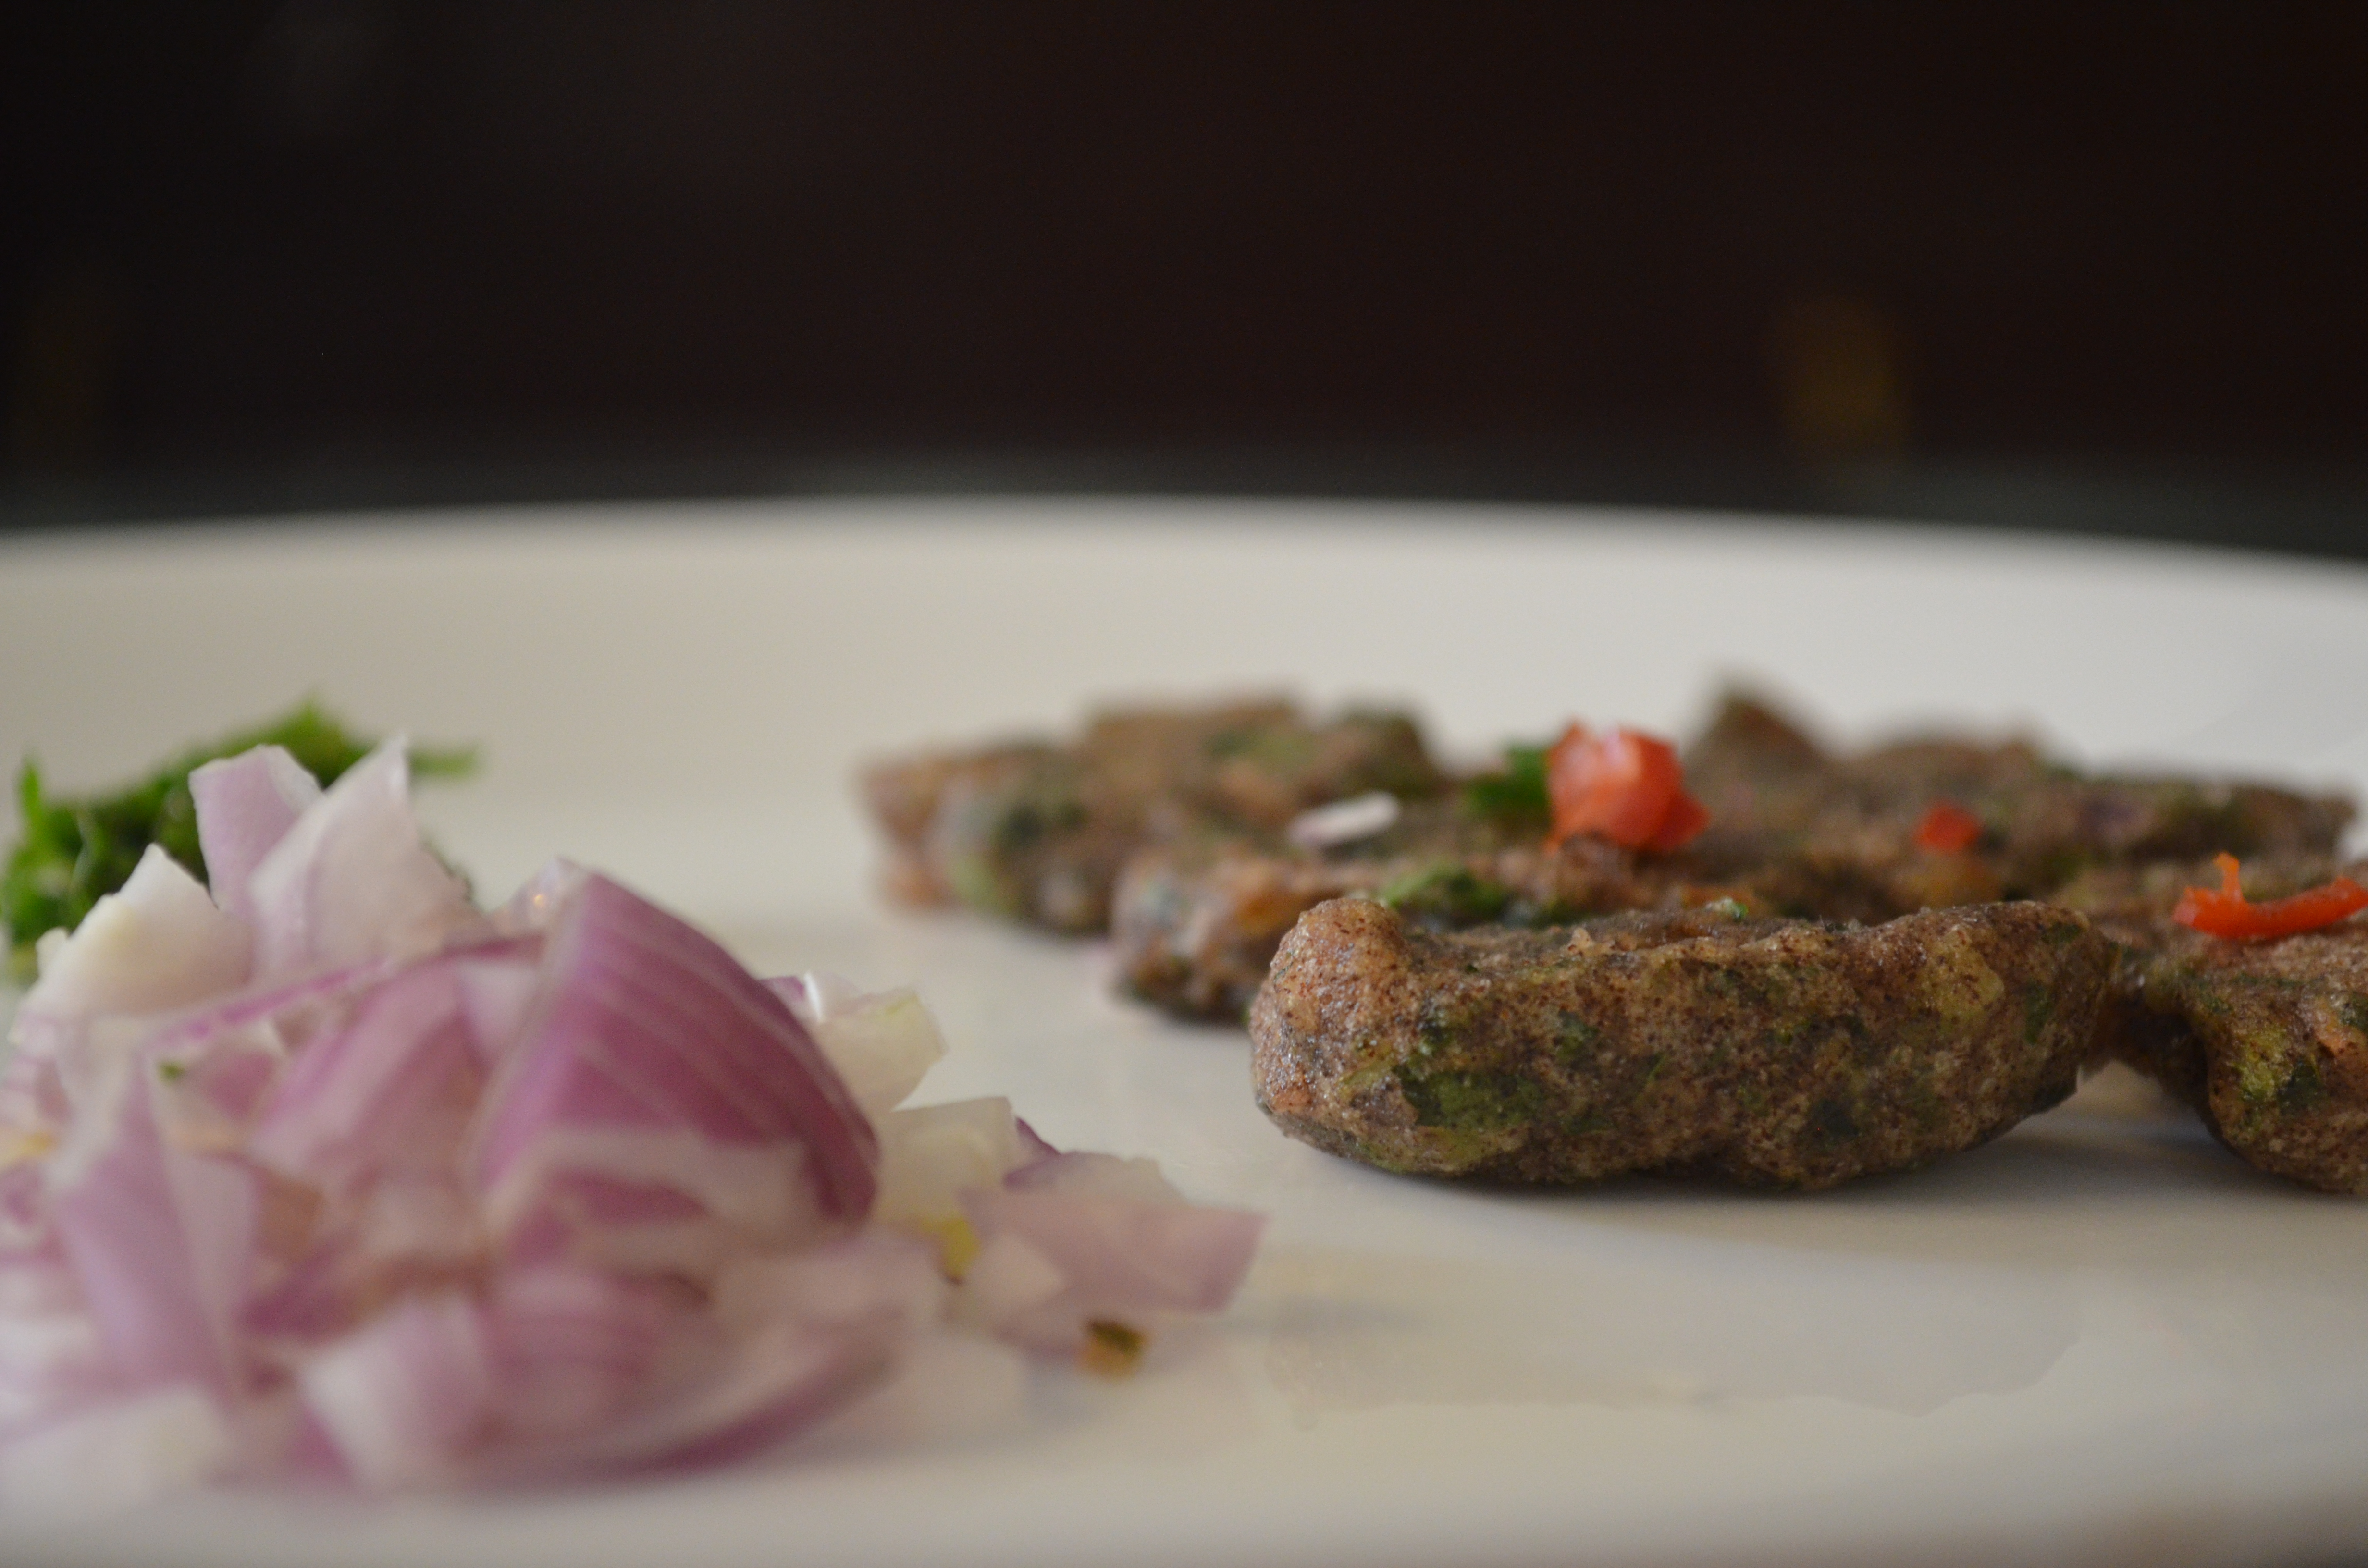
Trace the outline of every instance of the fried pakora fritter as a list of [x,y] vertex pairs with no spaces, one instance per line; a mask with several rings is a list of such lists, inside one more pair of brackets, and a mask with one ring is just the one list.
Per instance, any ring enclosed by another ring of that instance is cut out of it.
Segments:
[[1909,1168],[1984,1142],[2069,1095],[2093,1037],[2113,952],[2078,913],[2032,902],[1918,913],[1873,927],[1742,918],[1733,906],[1616,917],[1559,928],[1428,933],[1372,899],[1347,898],[1312,908],[1286,937],[1251,1015],[1254,1085],[1259,1105],[1292,1137],[1390,1171],[1529,1182],[1580,1182],[1645,1170],[1709,1171],[1748,1183],[1812,1189],[1871,1173]]
[[1330,720],[1309,719],[1285,701],[1258,701],[1195,709],[1142,709],[1098,714],[1075,743],[1022,742],[962,753],[938,753],[872,766],[862,777],[862,793],[890,844],[889,890],[905,903],[964,904],[988,914],[1064,932],[1096,932],[1107,924],[1111,886],[1126,858],[1142,846],[1186,837],[1274,835],[1310,807],[1375,790],[1413,800],[1434,794],[1446,785],[1412,720],[1399,713],[1349,712]]
[[1236,1021],[1245,1017],[1283,936],[1303,913],[1329,898],[1372,893],[1418,925],[1453,930],[1486,923],[1528,926],[1685,900],[1691,887],[1668,866],[1588,836],[1550,849],[1539,831],[1507,832],[1499,824],[1462,812],[1456,801],[1443,799],[1408,808],[1388,831],[1331,854],[1269,838],[1204,836],[1144,850],[1126,864],[1112,903],[1112,935],[1121,983],[1133,994],[1178,1016]]
[[[2170,917],[2181,889],[2217,884],[2217,871],[2202,863],[2094,871],[2061,891],[2063,903],[2089,911],[2117,949],[2117,961],[2096,1051],[2136,1068],[2194,1108],[2219,1142],[2255,1167],[2330,1192],[2368,1193],[2368,923],[2356,919],[2269,941],[2231,941],[2190,929]],[[2337,874],[2368,875],[2368,866],[2341,867],[2325,856],[2263,857],[2245,868],[2248,896],[2269,900],[2318,885]]]
[[[1640,854],[1582,836],[1547,848],[1543,812],[1508,808],[1477,779],[1370,839],[1322,848],[1292,845],[1278,835],[1184,840],[1147,850],[1129,862],[1119,882],[1110,916],[1121,983],[1135,995],[1184,1017],[1240,1017],[1277,945],[1298,915],[1326,898],[1369,892],[1431,928],[1546,925],[1626,910],[1678,910],[1732,898],[1752,914],[1877,923],[1922,909],[2046,896],[2082,869],[2226,850],[2242,855],[2328,850],[2351,818],[2351,802],[2256,785],[2077,775],[2021,741],[1989,744],[1928,737],[1836,757],[1764,701],[1731,693],[1684,756],[1688,785],[1711,812],[1710,827],[1674,855]],[[1979,819],[1979,836],[1962,852],[1934,852],[1918,835],[1927,812],[1944,801]]]
[[[1850,917],[1850,901],[1867,903],[1856,918],[1879,918],[1918,892],[1934,855],[1918,838],[1927,812],[1941,802],[1964,810],[1979,824],[1978,835],[1963,853],[1970,888],[1978,882],[1988,899],[2045,897],[2086,869],[2228,853],[2243,856],[2330,852],[2355,812],[2351,801],[2254,783],[2163,776],[2087,774],[2046,756],[2027,740],[1983,743],[1950,736],[1911,737],[1850,755],[1804,760],[1799,747],[1777,746],[1764,733],[1796,728],[1748,696],[1729,695],[1703,738],[1686,755],[1690,779],[1712,812],[1712,827],[1688,849],[1704,868],[1770,868],[1777,876],[1766,888],[1783,912],[1827,918]],[[1739,744],[1736,733],[1760,737],[1755,744]]]

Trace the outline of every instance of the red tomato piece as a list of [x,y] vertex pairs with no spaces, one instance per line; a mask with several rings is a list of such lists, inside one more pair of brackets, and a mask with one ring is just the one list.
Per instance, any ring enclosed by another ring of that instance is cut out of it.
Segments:
[[1578,834],[1594,834],[1622,846],[1667,852],[1690,840],[1707,821],[1707,812],[1683,790],[1681,764],[1670,744],[1636,731],[1621,728],[1599,736],[1574,723],[1548,756],[1548,795],[1553,807],[1553,846]]
[[1691,840],[1707,825],[1710,819],[1708,811],[1697,799],[1681,790],[1671,803],[1660,824],[1644,847],[1657,853],[1671,853]]
[[2257,905],[2246,899],[2239,885],[2239,863],[2236,857],[2224,854],[2214,858],[2223,878],[2218,890],[2190,888],[2183,892],[2173,912],[2173,919],[2206,934],[2232,940],[2268,939],[2324,928],[2368,906],[2368,891],[2348,877],[2339,877],[2325,885]]
[[1979,836],[1984,824],[1973,812],[1952,801],[1944,800],[1934,801],[1924,813],[1915,831],[1914,839],[1918,847],[1936,854],[1956,854],[1969,848]]

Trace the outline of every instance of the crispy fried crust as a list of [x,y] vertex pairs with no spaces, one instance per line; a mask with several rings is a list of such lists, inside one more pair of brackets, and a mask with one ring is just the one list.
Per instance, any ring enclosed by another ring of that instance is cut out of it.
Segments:
[[1725,888],[1698,887],[1665,862],[1645,861],[1601,840],[1577,837],[1554,850],[1531,833],[1516,837],[1460,814],[1452,801],[1412,807],[1392,830],[1343,854],[1329,855],[1244,837],[1206,838],[1148,849],[1128,861],[1113,898],[1111,926],[1121,983],[1133,994],[1181,1016],[1238,1020],[1244,1017],[1284,935],[1305,911],[1328,899],[1360,892],[1380,894],[1415,923],[1446,930],[1491,920],[1524,927],[1668,903],[1672,907],[1726,896]]
[[1375,789],[1419,799],[1445,783],[1411,720],[1395,713],[1354,713],[1312,721],[1283,701],[1258,701],[1194,709],[1123,710],[1099,715],[1073,743],[1024,742],[964,753],[937,753],[879,763],[862,773],[861,796],[889,841],[888,892],[905,903],[965,904],[985,913],[1066,932],[1096,931],[1108,924],[1111,887],[1128,856],[1143,846],[1196,835],[1273,834],[1308,807]]
[[[2065,900],[2091,911],[2119,949],[2109,1004],[2100,1024],[2098,1054],[2134,1065],[2197,1109],[2216,1138],[2250,1165],[2324,1191],[2368,1192],[2368,924],[2348,919],[2326,929],[2266,942],[2223,941],[2176,924],[2169,914],[2182,887],[2218,885],[2217,871],[2207,864],[2172,864],[2089,875],[2064,890]],[[2248,895],[2271,899],[2326,881],[2343,868],[2319,857],[2271,857],[2247,866]],[[2355,880],[2368,875],[2368,865],[2347,869]]]
[[1563,929],[1428,934],[1371,900],[1343,898],[1309,910],[1285,939],[1250,1017],[1258,1105],[1292,1137],[1390,1171],[1535,1182],[1574,1182],[1650,1169],[1708,1170],[1749,1183],[1814,1189],[1872,1172],[1909,1168],[1987,1140],[2069,1094],[2095,1028],[2113,955],[2080,915],[2038,903],[1995,904],[1909,915],[1873,928],[1739,919],[1716,912],[1625,916]]
[[[1431,928],[1550,924],[1626,910],[1676,910],[1734,898],[1753,914],[1878,923],[1923,909],[2048,896],[2080,871],[2227,850],[2247,856],[2328,850],[2352,814],[2349,801],[2257,786],[2169,778],[2083,778],[2048,761],[2031,744],[1926,737],[1836,757],[1762,701],[1731,693],[1685,756],[1688,779],[1713,813],[1710,829],[1676,856],[1639,855],[1584,838],[1547,850],[1541,825],[1492,822],[1441,801],[1372,841],[1320,852],[1269,839],[1177,843],[1137,856],[1120,877],[1110,915],[1121,984],[1140,998],[1183,1016],[1240,1017],[1282,935],[1300,914],[1328,897],[1370,892]],[[1973,811],[1984,823],[1982,837],[1968,853],[1935,854],[1918,844],[1917,828],[1930,806],[1945,799]]]

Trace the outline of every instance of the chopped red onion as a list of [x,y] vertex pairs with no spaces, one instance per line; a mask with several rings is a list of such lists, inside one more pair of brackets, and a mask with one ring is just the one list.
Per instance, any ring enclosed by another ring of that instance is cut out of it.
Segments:
[[1250,1212],[1090,1193],[1000,1190],[973,1190],[962,1197],[972,1225],[990,1249],[1005,1237],[1022,1243],[1063,1277],[1063,1290],[1002,1326],[1026,1342],[1062,1347],[1073,1346],[1087,1321],[1102,1317],[1125,1318],[1217,1310],[1232,1298],[1254,1256],[1264,1218]]
[[660,1286],[597,1269],[564,1265],[507,1270],[492,1283],[487,1310],[503,1436],[531,1445],[567,1439],[616,1418],[648,1383],[669,1340],[680,1333],[689,1313]]
[[404,1299],[308,1359],[299,1375],[305,1410],[324,1428],[356,1481],[381,1488],[448,1479],[474,1430],[491,1415],[494,1379],[491,1346],[481,1311],[458,1292]]
[[215,903],[226,913],[251,922],[256,909],[248,883],[256,868],[323,793],[318,782],[282,747],[268,745],[201,766],[191,773],[188,785],[199,817],[200,847]]
[[97,1400],[0,1446],[0,1506],[27,1513],[81,1515],[136,1505],[232,1472],[237,1460],[237,1440],[217,1401],[204,1391],[187,1385],[175,1385],[126,1397]]
[[944,1056],[945,1047],[934,1020],[911,989],[864,994],[845,979],[826,972],[769,979],[765,983],[783,999],[818,1044],[867,1116],[875,1118],[903,1103],[916,1089],[929,1067]]
[[388,954],[408,956],[431,950],[456,931],[480,921],[463,885],[425,845],[408,800],[408,762],[401,742],[393,740],[355,765],[302,814],[256,865],[246,882],[256,936],[256,972],[274,976]]
[[59,1020],[103,1015],[148,1014],[193,1003],[240,985],[248,976],[253,938],[245,923],[216,908],[204,888],[161,847],[151,845],[121,889],[98,900],[70,940],[55,950],[20,1006],[21,1018]]
[[858,1221],[871,1207],[877,1150],[871,1128],[814,1042],[779,995],[751,976],[711,940],[602,877],[587,875],[557,916],[544,954],[542,988],[520,1038],[487,1094],[474,1162],[477,1180],[490,1191],[554,1129],[584,1125],[683,1130],[723,1144],[797,1146],[804,1149],[819,1213],[837,1221]]
[[51,1218],[118,1377],[130,1387],[153,1387],[178,1381],[222,1391],[235,1381],[224,1343],[202,1305],[199,1275],[217,1275],[224,1265],[198,1252],[220,1244],[239,1221],[203,1209],[193,1216],[179,1199],[168,1165],[175,1156],[159,1134],[144,1083],[129,1072],[118,1075],[113,1093],[84,1114],[103,1129],[95,1153],[78,1166],[51,1166]]
[[[201,769],[193,783],[216,899],[160,855],[55,951],[11,1033],[17,1051],[0,1079],[0,1501],[64,1487],[104,1506],[227,1475],[335,1478],[368,1489],[484,1483],[717,1461],[781,1440],[860,1398],[876,1432],[917,1432],[1007,1417],[1021,1404],[1010,1344],[1068,1351],[1087,1316],[1213,1310],[1232,1293],[1257,1238],[1256,1217],[1185,1205],[1148,1163],[1053,1151],[996,1098],[899,1109],[944,1045],[912,992],[868,994],[828,976],[761,983],[710,939],[606,878],[559,863],[492,915],[479,915],[418,837],[399,747],[377,753],[323,794],[281,754],[261,751]],[[925,1416],[931,1378],[946,1380],[944,1419]]]

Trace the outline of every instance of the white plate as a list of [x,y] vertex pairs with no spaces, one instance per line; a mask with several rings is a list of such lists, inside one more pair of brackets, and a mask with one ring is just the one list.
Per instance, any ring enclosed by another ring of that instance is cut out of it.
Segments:
[[10,1562],[179,1564],[1073,1563],[1991,1561],[2259,1562],[2368,1540],[2368,1209],[2253,1175],[2131,1084],[2076,1102],[1940,1169],[1804,1199],[1648,1181],[1539,1195],[1471,1191],[1383,1176],[1282,1140],[1251,1108],[1239,1035],[1176,1026],[1109,998],[1095,948],[879,907],[847,777],[866,754],[1073,720],[1092,698],[1290,687],[1306,697],[1406,699],[1455,747],[1545,733],[1570,714],[1682,728],[1725,674],[1753,675],[1854,736],[1916,718],[2034,729],[2080,758],[2227,767],[2339,783],[2368,778],[2368,574],[2158,549],[1621,514],[1250,505],[885,503],[579,509],[0,543],[0,757],[35,748],[57,783],[94,784],[313,690],[366,725],[486,744],[484,778],[427,797],[438,840],[495,894],[556,851],[602,865],[712,926],[759,968],[832,967],[872,984],[916,979],[956,1044],[924,1096],[1003,1091],[1055,1142],[1156,1155],[1191,1195],[1270,1211],[1271,1239],[1235,1310],[1203,1331],[1166,1340],[1132,1383],[1046,1375],[1026,1423],[989,1437],[898,1450],[843,1430],[757,1470],[561,1496],[336,1505],[222,1495],[97,1523],[0,1523]]

